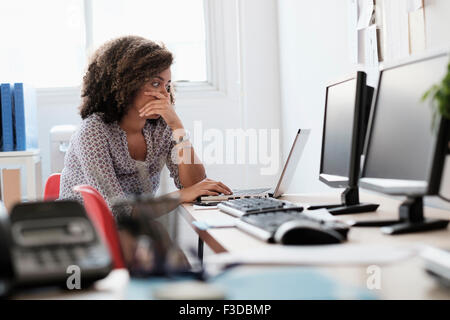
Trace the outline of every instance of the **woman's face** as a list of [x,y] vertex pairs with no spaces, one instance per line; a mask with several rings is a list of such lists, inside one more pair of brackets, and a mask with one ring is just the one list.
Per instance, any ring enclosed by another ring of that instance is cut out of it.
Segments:
[[[134,103],[134,108],[138,111],[146,104],[150,101],[157,99],[156,97],[150,96],[143,94],[146,92],[158,92],[165,95],[169,95],[169,90],[171,83],[171,72],[170,67],[166,69],[159,74],[148,80],[139,90],[136,96]],[[151,115],[145,118],[149,119],[156,119],[160,117],[160,115]]]

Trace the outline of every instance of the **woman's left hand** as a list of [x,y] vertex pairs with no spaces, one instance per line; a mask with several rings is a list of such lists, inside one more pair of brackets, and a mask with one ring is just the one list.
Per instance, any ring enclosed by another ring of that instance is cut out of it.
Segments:
[[164,94],[157,92],[148,91],[143,93],[146,95],[155,97],[155,99],[150,101],[143,106],[139,111],[139,115],[142,117],[147,117],[153,115],[161,115],[169,127],[173,130],[183,128],[182,123],[175,111],[173,106],[171,103],[170,98],[168,93]]

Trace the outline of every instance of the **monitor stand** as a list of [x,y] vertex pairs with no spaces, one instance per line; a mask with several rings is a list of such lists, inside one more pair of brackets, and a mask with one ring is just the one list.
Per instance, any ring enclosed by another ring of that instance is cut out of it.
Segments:
[[324,208],[328,210],[330,214],[335,215],[352,214],[370,212],[376,211],[379,206],[378,204],[364,203],[359,203],[359,187],[347,187],[341,195],[342,204],[338,204],[320,205],[307,207],[309,211],[310,210],[323,209]]
[[386,234],[400,234],[434,230],[447,228],[449,221],[447,220],[431,219],[426,219],[423,214],[423,196],[408,196],[406,200],[399,206],[399,215],[400,219],[396,220],[360,221],[352,224],[353,227],[382,227],[381,231]]

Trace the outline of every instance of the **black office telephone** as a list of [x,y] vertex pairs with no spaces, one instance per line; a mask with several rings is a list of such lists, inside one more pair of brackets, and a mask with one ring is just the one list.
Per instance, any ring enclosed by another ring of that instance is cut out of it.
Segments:
[[95,281],[104,277],[111,271],[112,261],[108,250],[87,215],[82,205],[75,201],[36,202],[20,203],[14,206],[8,215],[0,201],[0,296],[5,296],[17,289],[28,287],[55,285],[65,287],[72,270],[78,268],[82,288]]

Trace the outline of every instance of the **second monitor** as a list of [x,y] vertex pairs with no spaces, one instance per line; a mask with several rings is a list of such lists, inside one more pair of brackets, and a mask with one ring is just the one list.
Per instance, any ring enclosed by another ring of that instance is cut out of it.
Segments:
[[384,226],[383,232],[389,234],[396,234],[447,228],[449,220],[431,219],[424,217],[423,203],[423,196],[438,194],[441,183],[444,159],[448,151],[448,145],[450,138],[450,120],[440,116],[435,120],[435,127],[432,127],[433,111],[422,99],[423,93],[429,88],[444,78],[448,63],[449,55],[444,53],[420,59],[415,59],[403,64],[393,66],[382,70],[379,81],[377,93],[373,109],[372,119],[366,144],[366,157],[361,182],[365,188],[391,195],[398,195],[408,197],[399,207],[399,219],[395,220],[358,222],[354,226]]
[[354,76],[327,86],[326,95],[325,113],[323,131],[321,160],[319,180],[334,188],[346,188],[341,196],[341,203],[315,206],[309,207],[310,210],[325,208],[332,214],[343,214],[369,212],[374,211],[378,208],[377,204],[360,203],[358,183],[360,168],[360,163],[370,111],[373,88],[366,86],[366,73],[359,72]]

